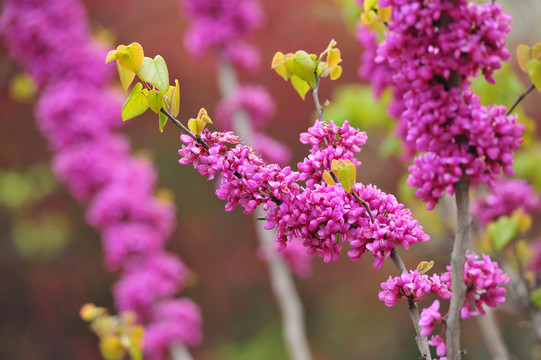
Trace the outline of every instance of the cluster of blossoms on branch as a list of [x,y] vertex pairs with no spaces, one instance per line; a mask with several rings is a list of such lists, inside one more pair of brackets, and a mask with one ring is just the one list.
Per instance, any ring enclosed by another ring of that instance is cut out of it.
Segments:
[[175,295],[182,289],[188,270],[177,256],[166,252],[165,245],[174,228],[175,208],[169,201],[161,200],[155,196],[156,171],[148,161],[132,157],[127,139],[116,132],[122,123],[119,116],[120,108],[119,97],[108,89],[111,70],[103,65],[105,50],[91,41],[85,11],[79,0],[7,0],[0,21],[0,29],[12,57],[20,62],[34,78],[43,92],[35,111],[37,122],[53,153],[53,168],[58,177],[65,183],[77,200],[88,204],[87,221],[101,233],[106,265],[109,270],[121,270],[121,276],[113,290],[118,311],[132,311],[145,326],[144,351],[152,359],[160,359],[168,347],[178,342],[196,346],[201,340],[201,315],[197,305],[187,298],[174,299]]
[[[357,167],[362,164],[352,156],[360,151],[366,140],[366,134],[351,127],[347,121],[340,127],[331,122],[327,123],[317,121],[307,132],[301,135],[301,142],[312,145],[309,155],[298,166],[299,172],[288,167],[282,168],[276,164],[267,164],[249,147],[241,144],[237,136],[230,132],[211,132],[206,129],[200,134],[201,140],[210,147],[207,151],[201,143],[186,135],[182,135],[181,139],[184,144],[179,151],[181,164],[193,164],[200,174],[212,179],[217,173],[221,174],[220,183],[216,193],[218,198],[227,200],[226,211],[232,211],[237,204],[242,206],[247,214],[253,212],[261,204],[265,211],[266,229],[277,228],[277,241],[280,249],[284,249],[290,241],[300,238],[310,255],[316,253],[327,262],[337,259],[344,243],[349,243],[348,257],[357,261],[365,252],[371,252],[375,259],[373,267],[380,268],[384,260],[389,258],[393,249],[400,245],[405,248],[417,243],[430,240],[421,227],[411,216],[411,212],[398,202],[394,196],[386,194],[372,185],[355,184],[349,193],[340,185],[330,185],[323,181],[323,173],[330,170],[332,160],[349,160]],[[368,206],[370,214],[356,196]]]
[[[483,254],[481,258],[473,254],[467,254],[464,269],[464,279],[467,290],[465,303],[460,312],[462,320],[473,316],[485,314],[484,306],[495,307],[505,302],[504,296],[507,291],[502,286],[509,282],[509,276],[500,269],[497,263],[491,260],[488,255]],[[432,294],[444,299],[450,299],[452,295],[451,290],[451,267],[447,266],[447,272],[440,275],[435,274],[431,276],[420,274],[418,270],[405,271],[398,277],[391,277],[380,285],[382,289],[379,294],[380,300],[384,301],[386,306],[394,306],[401,297],[413,303],[423,299]],[[439,300],[435,300],[428,308],[423,309],[419,324],[422,328],[421,335],[427,337],[431,335],[436,324],[442,323],[447,315],[442,315],[439,310],[440,306]],[[446,352],[445,344],[441,335],[436,335],[429,341],[430,345],[435,346],[438,356],[444,356]]]
[[[427,2],[419,0],[380,0],[379,8],[391,7],[391,20],[385,33],[385,40],[378,45],[375,62],[391,70],[392,79],[396,86],[395,93],[402,95],[404,110],[400,116],[399,132],[403,137],[407,154],[420,153],[410,167],[409,185],[418,188],[415,195],[426,202],[430,210],[444,193],[454,194],[453,184],[465,176],[470,177],[473,183],[485,183],[491,186],[496,176],[503,172],[512,176],[513,154],[520,144],[524,126],[516,123],[516,116],[507,115],[504,106],[482,106],[480,100],[470,89],[469,77],[475,77],[480,70],[489,82],[493,82],[492,73],[510,56],[505,47],[505,38],[510,29],[510,16],[502,13],[500,5],[493,2],[482,4],[470,3],[466,0],[450,1],[440,0]],[[383,87],[388,85],[388,79],[373,78]]]

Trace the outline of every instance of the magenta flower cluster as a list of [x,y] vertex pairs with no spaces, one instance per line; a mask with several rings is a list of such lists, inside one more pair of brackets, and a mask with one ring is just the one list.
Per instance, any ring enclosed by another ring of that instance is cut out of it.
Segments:
[[247,36],[254,30],[261,26],[264,20],[264,14],[258,0],[182,0],[181,4],[183,9],[182,14],[191,22],[184,39],[186,48],[195,56],[200,57],[204,55],[210,50],[217,50],[228,58],[230,62],[243,69],[254,69],[259,65],[260,57],[259,51],[252,45],[246,41]]
[[7,0],[0,21],[0,29],[11,56],[22,63],[39,84],[42,94],[36,109],[36,119],[53,155],[53,170],[80,202],[89,204],[86,220],[101,233],[107,269],[121,271],[121,278],[114,286],[114,298],[119,311],[131,310],[137,314],[139,321],[147,326],[144,349],[149,359],[161,359],[168,346],[179,342],[189,345],[200,344],[202,321],[198,307],[190,299],[173,299],[181,289],[188,271],[178,256],[166,253],[165,244],[174,227],[175,209],[172,203],[155,198],[156,171],[148,161],[132,157],[127,139],[116,132],[122,123],[118,115],[121,107],[120,98],[106,87],[113,69],[103,66],[106,50],[91,42],[84,8],[79,0]]
[[409,271],[405,271],[398,277],[391,277],[385,282],[381,284],[382,291],[378,294],[379,299],[385,302],[386,306],[391,307],[395,305],[399,299],[403,298],[415,302],[423,299],[432,293],[444,299],[450,299],[451,293],[446,283],[442,282],[441,277],[434,273],[431,277],[425,274],[421,274],[416,270]]
[[393,80],[398,88],[403,88],[407,84],[408,91],[403,95],[404,109],[401,118],[406,150],[410,154],[420,152],[410,169],[409,185],[418,188],[415,195],[426,201],[429,209],[433,208],[443,193],[454,193],[453,185],[464,176],[469,176],[473,183],[485,183],[492,185],[494,178],[502,172],[512,175],[513,154],[520,144],[524,127],[516,122],[516,116],[506,115],[506,108],[499,106],[482,106],[478,97],[469,90],[468,78],[476,76],[480,70],[489,82],[493,82],[492,73],[510,56],[505,47],[505,38],[509,30],[510,16],[502,13],[500,5],[493,2],[485,4],[468,4],[467,0],[454,1],[436,0],[428,2],[420,0],[380,0],[379,7],[392,7],[392,20],[389,24],[385,39],[377,50],[376,62],[385,63],[393,70]]
[[[341,127],[336,125],[332,121],[328,124],[318,121],[305,133],[301,134],[301,142],[312,145],[310,153],[298,167],[299,171],[294,171],[289,167],[282,168],[276,164],[267,164],[249,147],[240,144],[239,139],[231,132],[211,132],[207,129],[200,134],[201,140],[209,146],[208,151],[197,141],[186,135],[180,137],[184,144],[179,151],[181,165],[192,163],[199,173],[211,179],[218,173],[222,174],[216,194],[218,198],[227,200],[226,210],[230,211],[238,204],[244,208],[244,213],[251,213],[261,204],[266,212],[266,230],[276,228],[279,250],[286,248],[289,242],[301,238],[308,254],[317,254],[327,262],[336,261],[344,243],[349,243],[348,257],[356,261],[366,252],[373,253],[375,267],[380,269],[384,260],[389,258],[392,250],[398,246],[407,248],[411,245],[429,240],[422,227],[411,217],[411,212],[398,202],[393,195],[386,194],[374,186],[357,183],[348,194],[341,185],[331,186],[324,182],[322,178],[324,172],[329,170],[332,160],[350,160],[358,167],[361,163],[352,156],[360,151],[366,140],[366,134],[351,127],[347,121]],[[371,209],[369,213],[352,193],[356,194]]]
[[501,216],[510,216],[515,210],[519,209],[526,213],[539,210],[541,206],[541,197],[525,180],[500,177],[494,181],[494,186],[486,193],[475,199],[472,204],[472,213],[484,226]]
[[[481,314],[485,314],[484,306],[495,307],[505,302],[506,289],[502,286],[509,282],[509,276],[502,271],[496,262],[492,261],[488,255],[482,254],[481,259],[477,254],[466,254],[466,261],[464,267],[464,280],[467,290],[465,303],[461,310],[461,318],[464,319]],[[399,299],[403,298],[414,303],[432,294],[444,299],[450,299],[452,294],[450,290],[452,286],[451,279],[451,267],[447,266],[447,271],[440,276],[435,274],[431,276],[419,274],[417,270],[405,271],[398,277],[391,277],[385,282],[381,283],[382,290],[379,294],[379,299],[385,302],[385,305],[390,307],[395,305]],[[439,313],[440,301],[436,299],[430,307],[423,309],[420,317],[421,335],[427,337],[431,335],[435,325],[441,323],[446,316]],[[437,354],[441,356],[445,355],[445,345],[441,336],[434,336],[429,343],[437,348]]]

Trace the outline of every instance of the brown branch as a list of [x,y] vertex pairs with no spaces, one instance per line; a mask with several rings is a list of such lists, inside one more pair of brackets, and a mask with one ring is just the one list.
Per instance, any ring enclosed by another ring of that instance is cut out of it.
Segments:
[[316,108],[318,114],[318,118],[320,121],[324,121],[323,120],[324,109],[320,104],[318,93],[319,88],[320,78],[319,76],[316,76],[316,83],[315,87],[311,89],[311,90]]
[[464,279],[464,267],[466,251],[471,242],[471,233],[472,221],[470,209],[470,204],[469,191],[470,181],[469,177],[465,176],[454,185],[457,209],[457,227],[453,250],[451,256],[452,295],[450,304],[449,313],[446,323],[446,334],[447,356],[449,360],[459,360],[461,357],[460,340],[460,312],[465,300],[466,290]]
[[177,119],[170,114],[166,109],[162,107],[160,110],[160,112],[167,116],[176,126],[180,128],[182,132],[183,132],[189,136],[203,146],[206,150],[210,149],[209,145],[205,142],[197,135],[192,132],[184,125]]
[[531,85],[531,87],[524,93],[519,96],[515,102],[511,107],[506,114],[506,115],[510,115],[512,112],[520,103],[525,97],[535,89],[535,85]]
[[[420,318],[419,310],[416,302],[408,298],[408,310],[416,332],[416,336],[415,338],[419,352],[420,352],[422,360],[431,360],[431,356],[430,349],[428,343],[428,339],[421,335],[421,328],[419,324]],[[400,274],[407,270],[404,263],[401,258],[398,254],[394,248],[391,252],[391,258],[393,262],[400,272]]]

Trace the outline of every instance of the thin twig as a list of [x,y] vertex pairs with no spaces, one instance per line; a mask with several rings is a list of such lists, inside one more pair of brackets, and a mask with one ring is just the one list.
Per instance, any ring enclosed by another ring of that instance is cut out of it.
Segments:
[[209,145],[205,142],[198,136],[192,132],[177,119],[170,114],[166,109],[162,107],[160,110],[160,112],[167,116],[176,126],[180,128],[182,132],[183,132],[202,145],[206,150],[210,149]]
[[464,280],[464,267],[466,250],[471,243],[471,233],[472,221],[470,209],[470,204],[469,191],[470,181],[469,177],[465,176],[454,185],[457,209],[457,225],[455,240],[451,257],[452,295],[450,304],[449,313],[446,323],[446,334],[447,356],[449,360],[459,360],[461,357],[460,340],[460,313],[465,301],[466,287]]
[[478,317],[478,323],[485,341],[487,348],[491,355],[493,360],[510,360],[509,354],[498,325],[494,316],[494,310],[489,307],[485,309],[485,314]]
[[182,343],[178,343],[171,345],[169,348],[170,355],[172,360],[191,360],[193,359],[188,350]]
[[524,93],[519,96],[515,102],[511,107],[506,114],[506,115],[510,115],[512,112],[520,103],[527,95],[535,89],[535,85],[531,85],[531,87]]
[[[420,319],[419,310],[416,302],[408,298],[408,310],[416,332],[416,336],[415,338],[419,351],[421,355],[421,359],[426,360],[431,360],[431,356],[430,349],[428,343],[428,339],[421,335],[421,328],[419,324]],[[401,258],[398,254],[395,249],[391,249],[391,258],[393,262],[400,272],[400,274],[407,270],[404,263]]]
[[367,212],[371,220],[371,224],[375,222],[375,220],[373,216],[367,203],[362,199],[353,191],[350,193],[352,193],[356,200],[360,202]]
[[324,108],[320,105],[320,103],[318,93],[320,78],[319,76],[316,76],[316,85],[311,90],[316,108],[318,115],[318,120],[323,121]]

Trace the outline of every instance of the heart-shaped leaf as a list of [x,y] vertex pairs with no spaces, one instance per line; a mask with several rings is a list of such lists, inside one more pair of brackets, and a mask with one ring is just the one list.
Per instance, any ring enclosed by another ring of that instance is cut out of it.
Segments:
[[174,117],[178,116],[180,109],[180,91],[179,82],[176,78],[175,81],[175,85],[169,98],[170,100],[170,112]]
[[136,73],[143,63],[144,57],[144,52],[142,47],[139,43],[135,42],[127,46],[123,45],[119,45],[116,50],[116,58],[119,64],[124,68],[129,71]]
[[204,129],[206,125],[207,124],[200,119],[198,119],[190,118],[188,122],[188,127],[192,132],[196,134],[200,134]]
[[133,88],[129,96],[124,105],[121,113],[123,121],[125,121],[140,115],[144,113],[148,108],[149,106],[147,97],[143,94],[142,89],[142,83],[137,83]]
[[527,73],[528,73],[533,84],[534,84],[538,91],[541,91],[541,63],[538,59],[533,59],[528,62],[527,67]]
[[169,76],[167,66],[165,60],[158,54],[154,59],[148,58],[150,57],[145,57],[142,65],[137,72],[137,74],[141,80],[151,84],[161,91],[161,92],[166,93],[169,87]]

